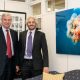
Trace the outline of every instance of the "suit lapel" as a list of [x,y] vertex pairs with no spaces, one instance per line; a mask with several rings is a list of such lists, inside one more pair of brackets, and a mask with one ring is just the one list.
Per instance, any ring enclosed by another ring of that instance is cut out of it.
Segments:
[[1,34],[0,34],[2,38],[4,46],[5,44],[6,46],[6,41],[3,31],[1,26],[0,30]]
[[26,40],[27,32],[26,30],[23,36],[24,48],[25,51],[26,44]]
[[33,49],[36,42],[37,34],[37,30],[36,30],[34,35],[33,44]]

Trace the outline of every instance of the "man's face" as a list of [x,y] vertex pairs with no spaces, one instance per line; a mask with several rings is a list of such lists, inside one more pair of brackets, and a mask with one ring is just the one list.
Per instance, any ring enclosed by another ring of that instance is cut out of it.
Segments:
[[4,28],[8,29],[10,26],[12,21],[11,16],[7,15],[6,15],[2,17],[2,24]]
[[34,30],[36,27],[36,23],[34,18],[29,18],[27,23],[29,30]]

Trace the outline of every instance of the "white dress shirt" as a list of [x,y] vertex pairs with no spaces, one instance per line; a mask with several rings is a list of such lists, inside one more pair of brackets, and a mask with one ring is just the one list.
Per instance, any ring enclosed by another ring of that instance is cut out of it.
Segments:
[[26,45],[25,52],[24,59],[32,59],[32,55],[31,57],[27,56],[27,49],[28,37],[30,33],[31,32],[32,32],[31,36],[32,34],[32,45],[33,43],[34,36],[35,34],[35,30],[30,31],[29,29],[26,36]]
[[[11,43],[12,55],[13,57],[14,53],[13,44],[10,32],[10,28],[9,30],[8,28],[9,32]],[[2,25],[2,29],[5,37],[6,43],[7,41],[7,35],[6,37],[7,33],[6,30]],[[8,54],[7,52],[6,54]]]

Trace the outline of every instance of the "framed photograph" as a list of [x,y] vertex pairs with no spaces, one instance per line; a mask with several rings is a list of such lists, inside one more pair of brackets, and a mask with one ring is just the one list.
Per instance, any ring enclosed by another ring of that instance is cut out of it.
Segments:
[[74,8],[65,10],[57,12],[56,13],[56,53],[61,54],[67,54],[76,55],[80,55],[80,8]]
[[1,25],[1,17],[3,13],[7,13],[11,14],[12,18],[12,23],[10,27],[12,29],[17,31],[18,32],[18,36],[20,32],[25,30],[26,26],[26,13],[24,12],[11,11],[4,10],[0,10],[0,27]]

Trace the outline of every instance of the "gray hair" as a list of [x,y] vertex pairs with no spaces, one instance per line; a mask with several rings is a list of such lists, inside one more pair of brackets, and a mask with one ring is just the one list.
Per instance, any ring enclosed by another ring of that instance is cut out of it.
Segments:
[[27,21],[27,25],[30,18],[34,19],[34,20],[36,24],[37,27],[38,24],[37,19],[35,17],[32,16],[28,17]]
[[4,14],[3,12],[1,19],[6,16],[10,16],[12,20],[12,17],[10,13],[6,12]]

